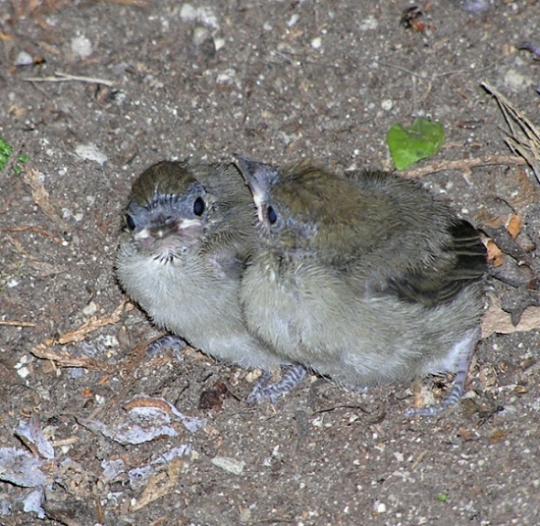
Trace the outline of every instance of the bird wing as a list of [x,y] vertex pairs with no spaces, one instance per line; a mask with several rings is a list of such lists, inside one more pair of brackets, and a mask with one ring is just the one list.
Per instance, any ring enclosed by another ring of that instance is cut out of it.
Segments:
[[437,260],[434,266],[420,270],[414,270],[406,272],[398,277],[392,277],[388,279],[388,291],[397,294],[401,299],[430,306],[450,301],[469,283],[481,279],[487,268],[485,247],[480,240],[478,233],[472,225],[464,220],[458,220],[448,229],[452,239],[444,249],[444,253],[454,257],[440,258],[444,266],[437,266]]

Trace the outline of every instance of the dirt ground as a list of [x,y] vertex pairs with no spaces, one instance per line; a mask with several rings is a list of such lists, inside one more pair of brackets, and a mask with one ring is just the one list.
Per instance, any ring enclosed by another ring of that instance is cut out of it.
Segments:
[[[540,70],[532,52],[518,49],[523,40],[538,45],[539,1],[432,2],[424,6],[425,34],[399,24],[408,1],[254,1],[246,0],[138,1],[0,0],[0,135],[30,158],[19,175],[12,165],[0,172],[0,405],[0,525],[243,525],[534,525],[540,514],[540,376],[538,315],[519,332],[490,330],[478,348],[465,401],[437,417],[406,419],[403,413],[414,404],[414,386],[390,385],[358,395],[312,376],[276,405],[248,406],[244,401],[256,376],[236,367],[224,367],[194,349],[144,358],[144,344],[159,334],[136,307],[130,311],[113,275],[113,260],[125,202],[133,179],[152,162],[197,155],[210,161],[229,160],[234,153],[277,165],[311,156],[339,171],[365,166],[392,169],[384,136],[391,126],[423,115],[444,123],[447,142],[439,153],[412,168],[457,166],[423,176],[422,181],[473,223],[491,222],[513,213],[523,219],[518,245],[529,251],[514,273],[529,271],[529,292],[490,277],[486,283],[492,306],[509,295],[535,297],[536,251],[540,236],[539,186],[532,171],[503,142],[507,125],[495,99],[479,85],[488,81],[533,122],[540,125]],[[419,398],[444,397],[452,383],[426,378]],[[141,443],[132,435],[137,411],[151,439]],[[208,404],[200,406],[201,393],[218,391]],[[501,164],[487,165],[489,156],[506,156]]]

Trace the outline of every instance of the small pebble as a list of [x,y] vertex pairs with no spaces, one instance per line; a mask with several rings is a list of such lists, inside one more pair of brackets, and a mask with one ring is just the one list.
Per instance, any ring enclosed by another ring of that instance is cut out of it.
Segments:
[[507,71],[504,77],[504,83],[507,88],[514,92],[522,92],[527,90],[533,83],[532,79],[527,76],[522,74],[515,69],[511,69]]
[[96,302],[91,301],[88,305],[84,307],[82,311],[85,316],[90,316],[94,315],[97,311],[97,307],[95,303]]
[[15,65],[18,66],[24,66],[31,65],[35,62],[34,61],[31,55],[24,51],[20,51],[16,57],[15,61]]
[[472,13],[478,15],[487,12],[490,8],[490,2],[487,0],[466,0],[461,3],[461,10],[467,12]]
[[298,14],[293,14],[287,23],[288,28],[292,28],[298,21],[300,17]]
[[378,28],[379,23],[378,20],[373,16],[371,15],[367,17],[359,24],[359,30],[362,31],[374,30]]
[[210,32],[205,27],[199,26],[194,29],[193,34],[193,41],[196,46],[199,46],[207,40],[210,35]]
[[220,37],[216,37],[215,39],[214,37],[214,46],[216,51],[218,51],[225,46],[225,39]]
[[81,159],[94,161],[98,163],[102,166],[108,159],[106,155],[99,151],[95,145],[91,143],[87,144],[81,144],[76,147],[75,152]]
[[320,37],[316,37],[311,41],[311,45],[313,49],[318,50],[320,49],[322,44],[322,40]]
[[211,29],[218,29],[219,27],[216,15],[211,8],[202,6],[195,8],[191,4],[187,3],[182,6],[180,13],[181,19],[185,22],[191,22],[196,21]]
[[386,505],[383,503],[379,501],[375,501],[374,506],[374,512],[378,514],[381,514],[386,512]]
[[71,40],[71,49],[74,54],[82,58],[87,58],[93,54],[93,48],[91,42],[87,37],[81,35]]
[[393,101],[389,99],[388,99],[381,101],[381,108],[385,111],[390,111],[393,107]]
[[217,75],[216,82],[219,84],[228,84],[232,82],[233,77],[237,76],[236,75],[236,71],[233,69],[228,69],[223,72]]
[[228,457],[222,457],[218,456],[211,459],[212,464],[224,470],[236,475],[240,475],[243,471],[246,462],[236,460],[236,459]]

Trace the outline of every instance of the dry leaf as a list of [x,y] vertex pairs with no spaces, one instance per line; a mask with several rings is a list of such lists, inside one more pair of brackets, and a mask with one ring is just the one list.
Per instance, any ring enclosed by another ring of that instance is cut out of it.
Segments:
[[490,439],[491,442],[498,442],[504,438],[505,437],[505,433],[504,430],[500,429],[498,429],[491,434]]
[[107,325],[112,325],[118,323],[123,313],[133,309],[133,305],[124,301],[119,306],[111,316],[99,318],[95,316],[92,317],[88,320],[80,327],[63,335],[58,338],[58,343],[63,344],[73,343],[83,341],[87,334]]
[[501,309],[501,301],[494,296],[490,296],[490,301],[491,305],[482,320],[482,338],[488,338],[492,333],[509,334],[517,332],[526,332],[540,328],[540,307],[528,307],[523,313],[520,321],[517,326],[513,326],[511,319],[511,315]]
[[507,222],[506,222],[505,226],[507,230],[514,239],[516,239],[520,232],[522,225],[522,218],[515,214],[511,214],[508,218]]
[[179,478],[181,470],[183,466],[183,461],[179,457],[175,457],[168,466],[167,473],[159,473],[153,476],[144,490],[141,496],[131,507],[132,511],[136,511],[167,494],[176,484]]
[[487,259],[490,264],[495,267],[502,266],[504,259],[504,254],[502,251],[494,241],[489,238],[485,244],[487,249]]
[[47,217],[63,231],[69,231],[70,229],[69,225],[62,218],[50,201],[48,192],[43,185],[40,180],[39,174],[38,170],[27,167],[23,174],[23,180],[31,189],[32,197],[44,214]]

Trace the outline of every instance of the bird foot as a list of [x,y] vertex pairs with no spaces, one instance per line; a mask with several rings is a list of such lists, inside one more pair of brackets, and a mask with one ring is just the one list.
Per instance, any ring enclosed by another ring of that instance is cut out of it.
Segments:
[[179,353],[182,349],[186,347],[187,343],[181,338],[173,334],[168,334],[161,337],[149,344],[147,348],[147,356],[152,357],[160,353],[164,349],[170,349],[177,357],[177,358],[181,359],[181,355]]
[[269,383],[271,376],[269,373],[265,372],[252,390],[247,399],[248,403],[260,402],[264,400],[269,399],[274,406],[278,396],[288,393],[293,388],[301,383],[307,371],[305,367],[301,365],[293,365],[282,376],[281,380],[274,383]]

